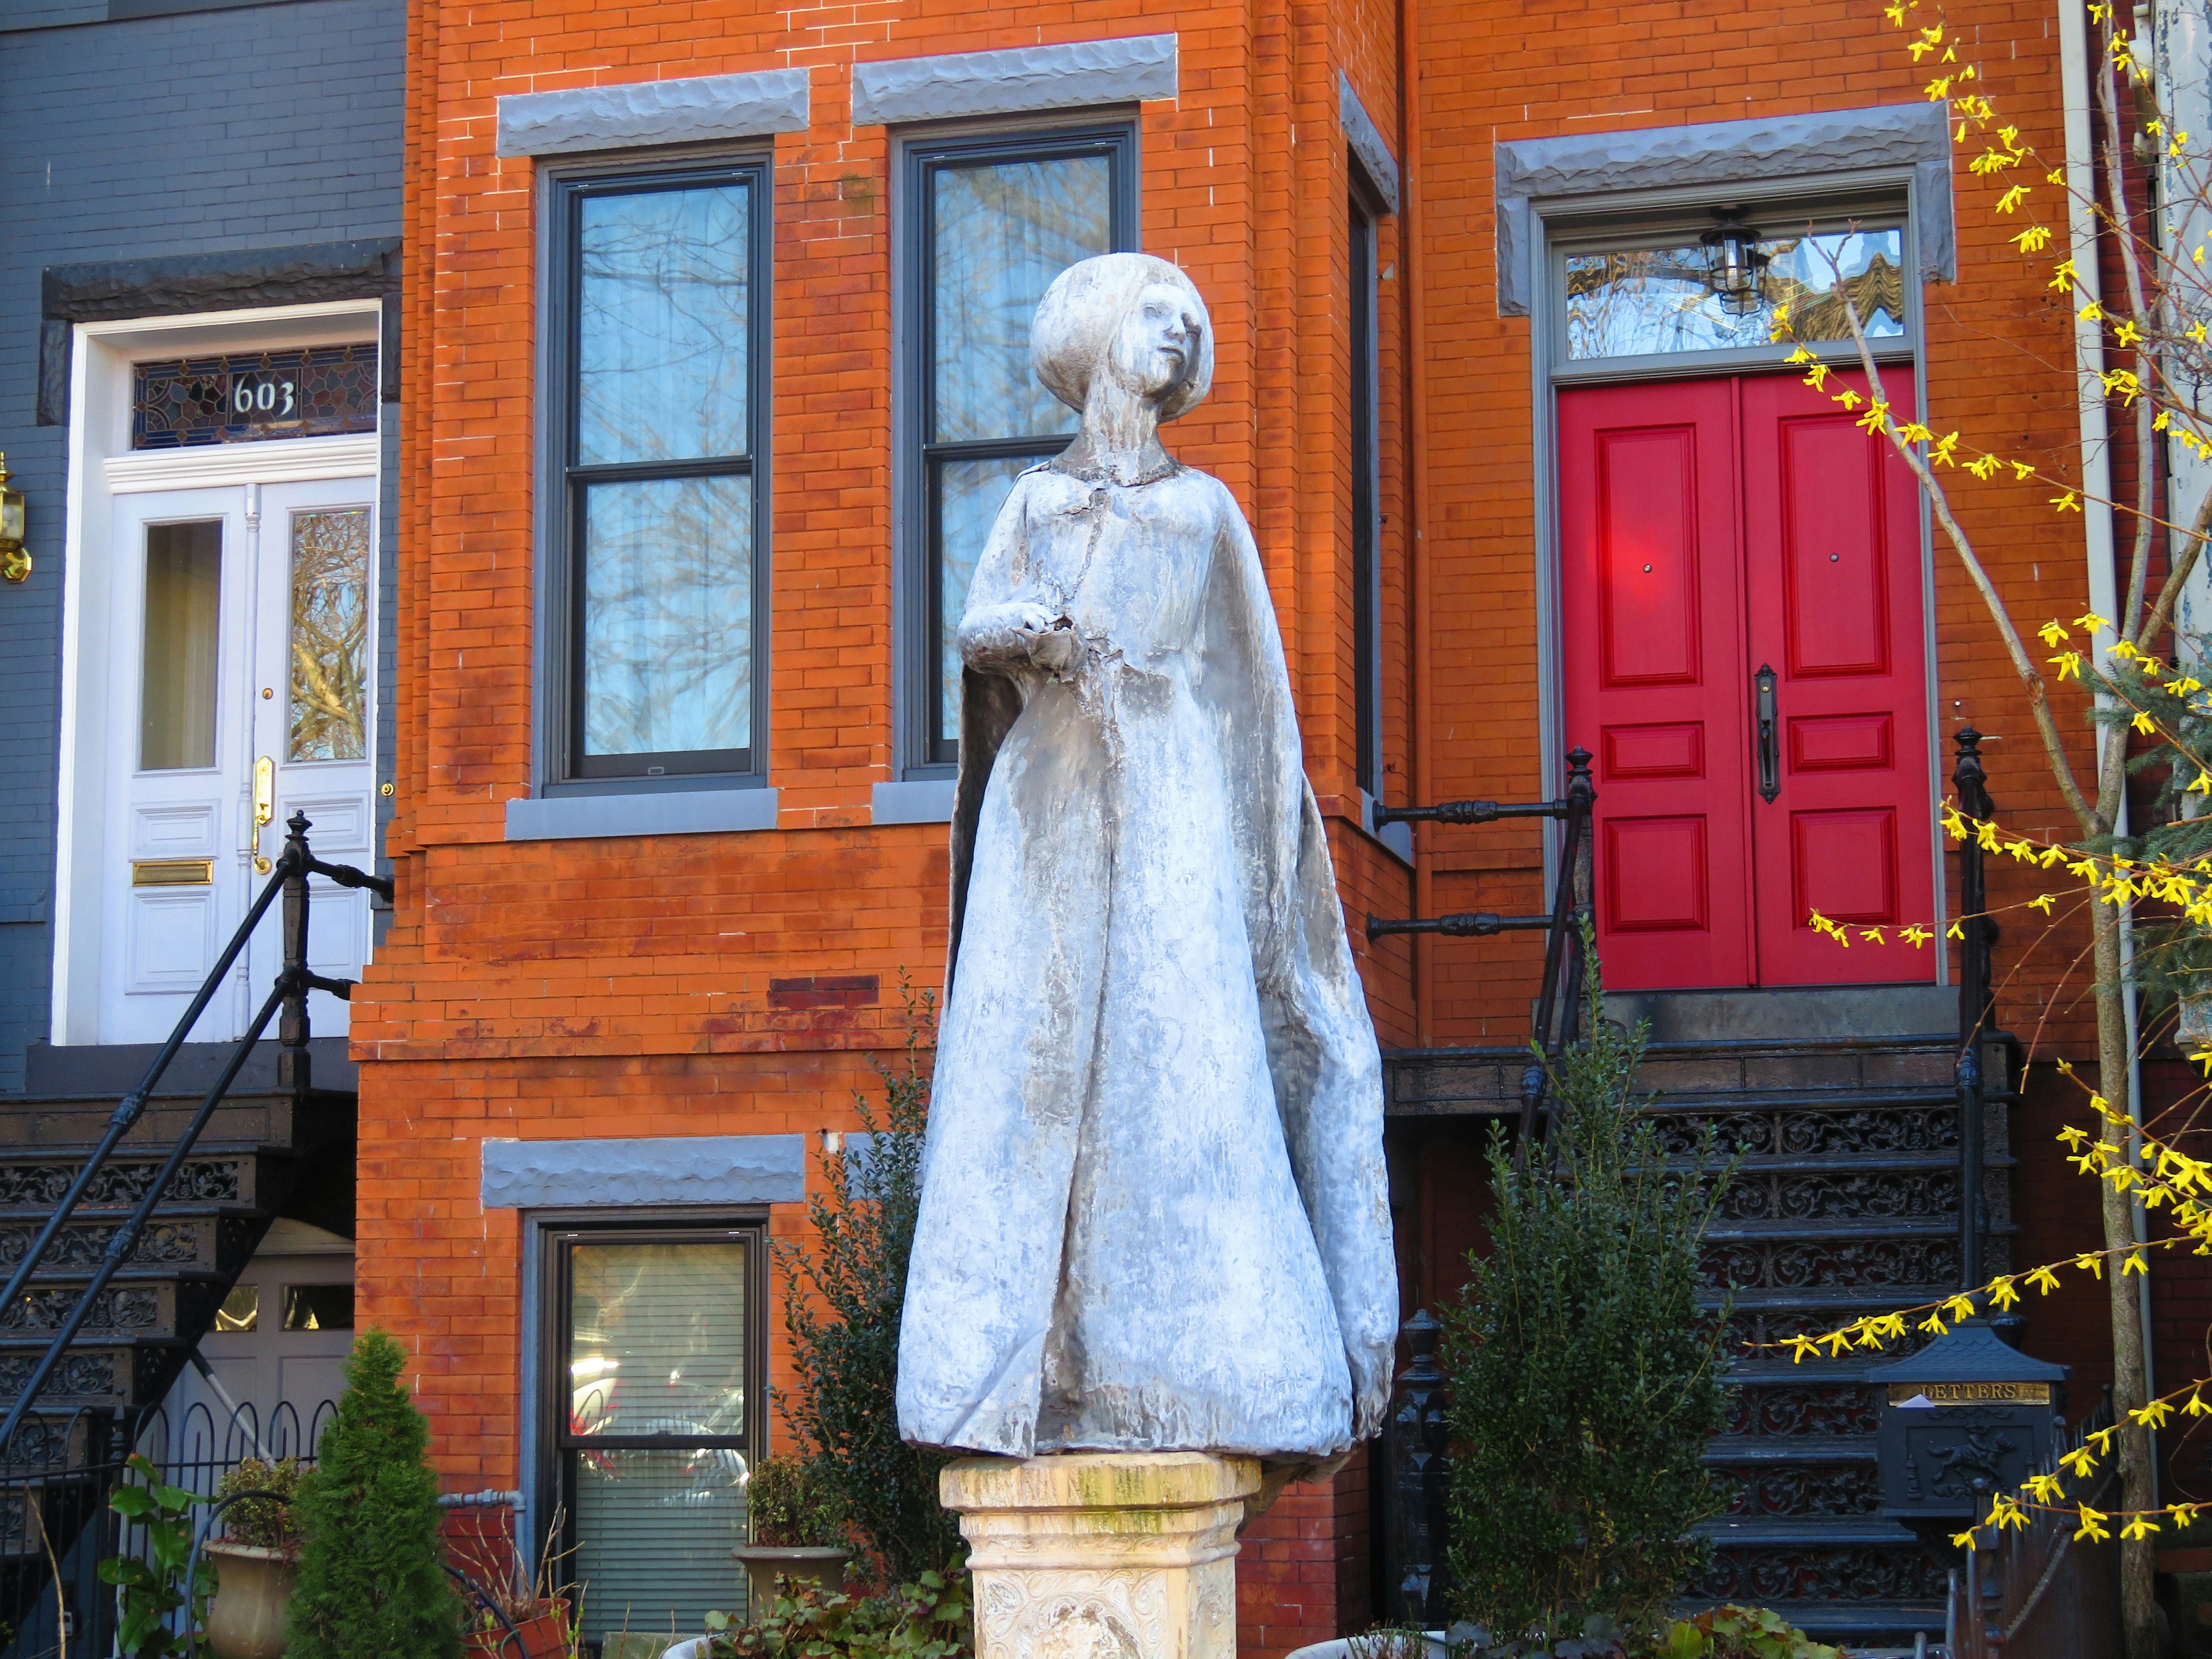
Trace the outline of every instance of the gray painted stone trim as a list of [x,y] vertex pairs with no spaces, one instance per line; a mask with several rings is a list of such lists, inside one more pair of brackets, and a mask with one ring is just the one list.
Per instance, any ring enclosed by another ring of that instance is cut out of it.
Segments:
[[581,1140],[485,1139],[481,1145],[481,1201],[483,1207],[517,1209],[803,1202],[805,1196],[805,1136],[785,1134]]
[[774,829],[777,823],[778,791],[770,787],[735,787],[713,790],[515,799],[507,802],[505,839],[514,841],[754,831]]
[[496,153],[502,156],[541,156],[803,131],[810,125],[809,74],[805,69],[787,69],[505,96],[497,99]]
[[920,780],[873,784],[872,790],[872,816],[874,824],[951,823],[953,813],[957,781],[949,778],[939,780]]
[[1176,34],[1168,33],[1081,43],[885,61],[855,65],[852,86],[854,125],[894,124],[1176,98],[1179,91]]
[[1953,281],[1955,267],[1948,105],[1925,102],[1786,118],[1760,118],[1496,144],[1498,308],[1501,315],[1527,315],[1540,274],[1534,269],[1542,240],[1536,221],[1540,210],[1599,194],[1709,185],[1814,179],[1824,175],[1910,166],[1913,170],[1914,222],[1923,281]]
[[1388,212],[1395,215],[1400,210],[1400,174],[1397,163],[1381,132],[1367,113],[1347,74],[1340,70],[1340,117],[1349,149],[1358,160],[1370,181],[1382,196]]

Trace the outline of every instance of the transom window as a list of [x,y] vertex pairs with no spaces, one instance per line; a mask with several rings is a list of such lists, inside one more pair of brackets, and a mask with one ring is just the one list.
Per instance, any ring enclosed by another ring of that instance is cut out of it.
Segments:
[[554,294],[557,445],[563,495],[549,633],[551,782],[761,771],[763,755],[765,485],[759,435],[766,430],[769,197],[764,162],[683,173],[561,179],[555,185],[555,228],[561,250]]
[[927,769],[957,763],[961,670],[955,638],[977,557],[1017,476],[1066,447],[1079,420],[1036,380],[1029,367],[1030,323],[1046,288],[1065,268],[1089,256],[1135,247],[1135,133],[1126,123],[1075,131],[910,146],[905,154],[913,246],[907,325],[913,459],[908,538],[918,592],[910,608],[915,735],[909,759]]
[[759,1228],[581,1231],[552,1235],[553,1302],[559,1313],[548,1376],[554,1500],[563,1532],[564,1573],[583,1588],[583,1639],[594,1645],[626,1632],[639,1638],[696,1635],[708,1610],[743,1612],[744,1582],[731,1551],[748,1541],[747,1486],[762,1401],[761,1237]]
[[1769,229],[1741,237],[1734,265],[1718,233],[1689,229],[1606,246],[1571,247],[1563,255],[1562,355],[1568,362],[1769,348],[1776,309],[1786,303],[1796,341],[1819,343],[1850,339],[1843,297],[1848,293],[1869,341],[1902,341],[1909,330],[1904,227],[1896,222],[1782,230],[1786,217],[1778,210],[1761,216]]

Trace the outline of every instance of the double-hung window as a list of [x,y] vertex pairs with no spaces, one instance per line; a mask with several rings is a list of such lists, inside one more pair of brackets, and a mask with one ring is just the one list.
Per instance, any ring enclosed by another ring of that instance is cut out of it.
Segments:
[[912,592],[907,612],[910,693],[909,772],[923,775],[957,763],[961,668],[955,637],[978,556],[1017,476],[1066,447],[1079,420],[1035,379],[1029,364],[1030,323],[1047,287],[1067,266],[1096,254],[1135,247],[1137,166],[1134,126],[1121,122],[906,146],[904,223],[910,240],[906,316],[908,446],[904,516]]
[[746,1489],[763,1415],[764,1245],[759,1227],[556,1229],[549,1237],[547,1303],[552,1313],[545,1411],[550,1478],[544,1488],[557,1506],[564,1576],[582,1587],[583,1638],[594,1645],[626,1632],[640,1637],[698,1634],[707,1611],[743,1612],[745,1590],[732,1551],[749,1540]]
[[763,161],[655,173],[556,177],[552,186],[552,319],[550,359],[558,493],[548,605],[545,777],[551,791],[639,787],[638,780],[757,774],[764,770],[766,476],[770,203],[768,165]]

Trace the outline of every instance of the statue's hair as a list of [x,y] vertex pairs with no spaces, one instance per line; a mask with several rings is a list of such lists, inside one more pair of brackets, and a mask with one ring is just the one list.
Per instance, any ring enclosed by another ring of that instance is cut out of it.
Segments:
[[1048,390],[1079,412],[1084,409],[1092,376],[1104,361],[1125,317],[1146,288],[1160,283],[1180,289],[1197,311],[1200,326],[1197,356],[1183,382],[1162,402],[1160,420],[1172,420],[1196,406],[1209,391],[1214,367],[1213,336],[1204,300],[1186,274],[1170,262],[1140,253],[1116,252],[1090,258],[1067,268],[1051,283],[1037,308],[1032,325],[1030,356],[1032,369]]

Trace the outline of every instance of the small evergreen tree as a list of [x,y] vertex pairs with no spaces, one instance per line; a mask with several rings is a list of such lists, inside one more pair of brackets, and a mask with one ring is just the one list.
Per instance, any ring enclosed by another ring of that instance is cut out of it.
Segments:
[[904,1443],[895,1410],[899,1331],[921,1190],[921,1162],[930,1086],[925,1062],[934,1031],[933,997],[908,993],[907,1041],[901,1066],[876,1065],[886,1094],[880,1123],[865,1096],[858,1103],[866,1134],[848,1150],[821,1158],[824,1189],[808,1200],[815,1243],[777,1243],[774,1252],[782,1281],[786,1327],[802,1388],[777,1400],[786,1422],[806,1441],[843,1514],[897,1583],[947,1566],[963,1548],[955,1517],[938,1502],[938,1474],[950,1459]]
[[459,1607],[442,1565],[437,1476],[428,1462],[428,1425],[399,1380],[406,1355],[386,1333],[371,1328],[356,1341],[347,1370],[347,1388],[295,1505],[304,1538],[299,1579],[291,1603],[289,1659],[452,1659],[460,1652]]
[[1495,1206],[1489,1255],[1469,1256],[1473,1274],[1462,1306],[1444,1310],[1445,1355],[1453,1382],[1449,1562],[1461,1613],[1489,1630],[1493,1643],[1547,1643],[1604,1630],[1655,1631],[1665,1605],[1705,1564],[1711,1545],[1692,1528],[1725,1506],[1700,1457],[1725,1419],[1727,1391],[1719,1374],[1719,1325],[1700,1319],[1698,1242],[1730,1171],[1714,1170],[1710,1131],[1700,1144],[1696,1169],[1667,1164],[1660,1138],[1631,1095],[1645,1037],[1607,1021],[1594,968],[1583,1023],[1589,1036],[1552,1075],[1559,1110],[1552,1138],[1517,1168],[1501,1131],[1494,1132],[1488,1154]]

